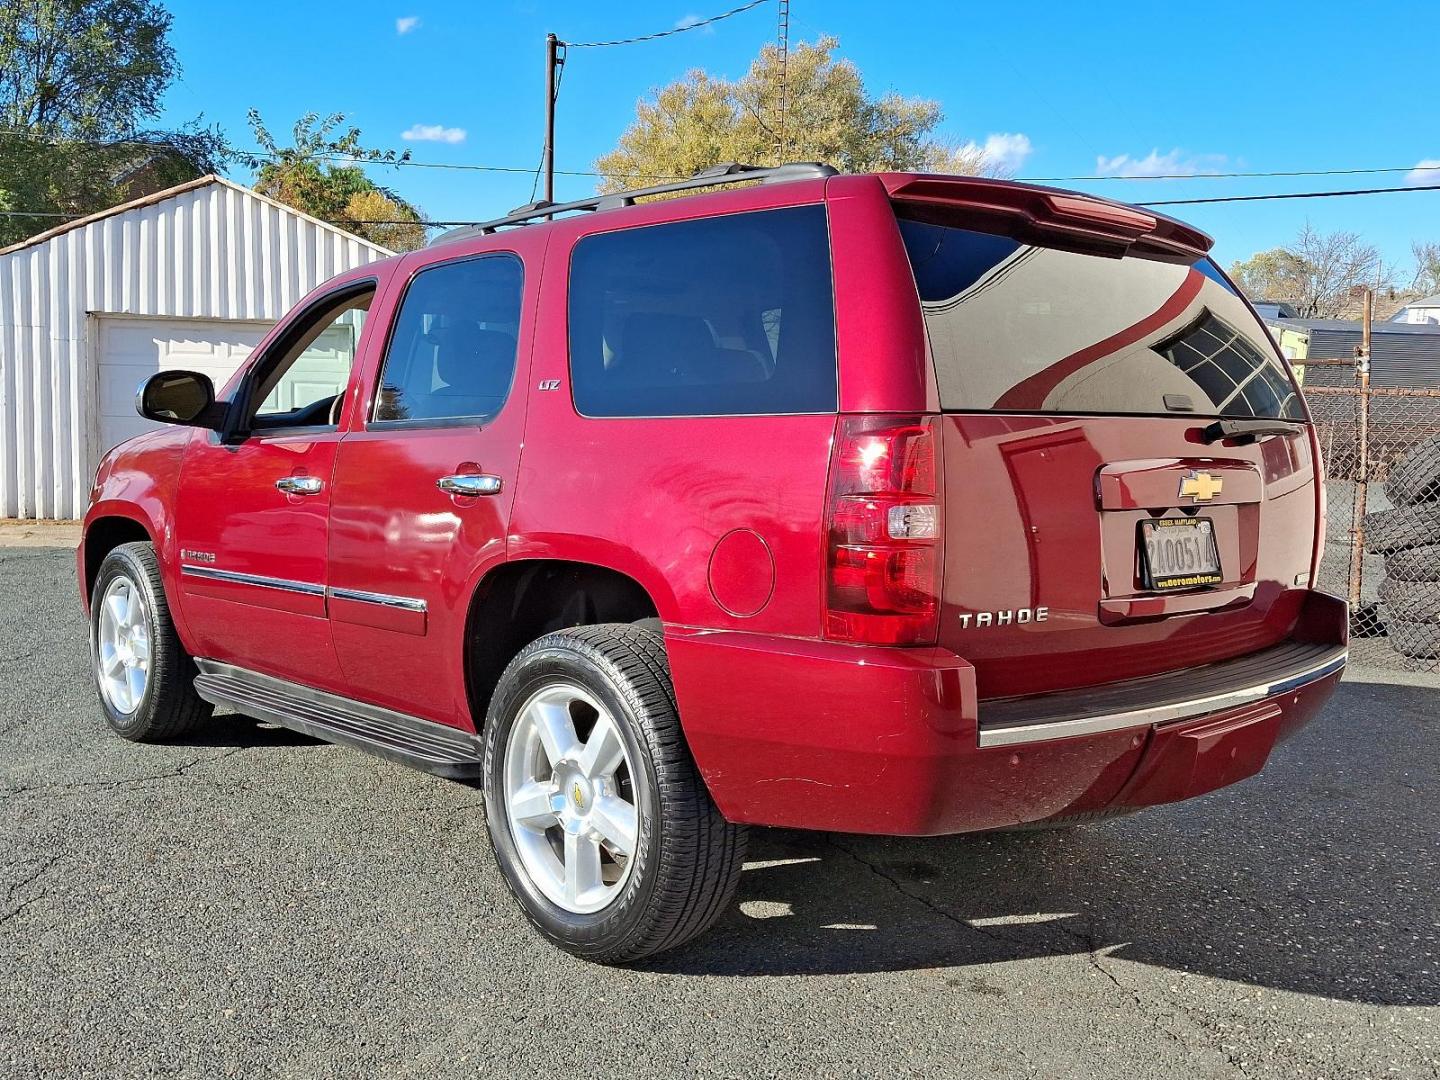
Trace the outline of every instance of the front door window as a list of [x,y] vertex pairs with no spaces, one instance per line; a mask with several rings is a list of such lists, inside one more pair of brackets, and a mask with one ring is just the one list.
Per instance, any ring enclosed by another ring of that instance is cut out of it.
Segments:
[[259,377],[249,399],[255,408],[246,429],[258,431],[298,427],[333,427],[338,424],[341,404],[349,380],[366,315],[374,294],[373,288],[338,299],[316,312],[293,331],[289,339]]

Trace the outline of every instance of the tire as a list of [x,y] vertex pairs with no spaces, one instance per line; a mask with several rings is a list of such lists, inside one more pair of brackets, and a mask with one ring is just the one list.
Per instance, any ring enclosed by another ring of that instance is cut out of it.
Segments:
[[1408,658],[1420,660],[1432,660],[1440,658],[1440,624],[1429,622],[1417,622],[1397,619],[1387,622],[1388,639],[1395,651]]
[[[135,742],[160,742],[182,737],[211,716],[212,707],[195,693],[193,682],[196,668],[180,642],[170,615],[156,555],[150,543],[134,542],[120,545],[107,554],[98,571],[92,593],[90,633],[92,666],[98,695],[107,723],[119,736]],[[123,622],[115,614],[123,604],[126,616]],[[129,606],[138,601],[138,611]]]
[[1379,608],[1387,625],[1394,620],[1424,623],[1440,623],[1440,582],[1413,582],[1387,577],[1381,583],[1379,590]]
[[1434,437],[1417,444],[1392,466],[1385,484],[1386,495],[1397,505],[1407,505],[1440,499],[1440,437]]
[[[546,938],[577,956],[600,963],[623,965],[677,946],[707,930],[731,903],[744,859],[746,830],[726,821],[715,806],[686,745],[680,725],[661,632],[649,626],[604,624],[554,632],[530,644],[508,665],[493,696],[486,723],[484,770],[486,816],[492,846],[507,884],[529,920]],[[586,772],[586,748],[618,736],[620,749],[600,756],[625,759],[606,775],[600,766]],[[626,799],[630,804],[628,856],[624,830],[605,823],[621,820]],[[542,715],[563,717],[555,727],[538,721]],[[581,892],[581,877],[593,884]]]
[[1440,502],[1365,514],[1364,521],[1366,551],[1377,554],[1386,554],[1434,544],[1440,540]]
[[1385,561],[1385,567],[1388,578],[1408,582],[1433,582],[1440,581],[1440,543],[1412,548],[1389,555]]

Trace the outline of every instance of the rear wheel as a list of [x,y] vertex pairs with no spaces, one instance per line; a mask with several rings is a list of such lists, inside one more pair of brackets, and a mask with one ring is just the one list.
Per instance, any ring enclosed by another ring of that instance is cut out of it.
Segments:
[[502,874],[531,922],[552,941],[575,954],[603,963],[627,963],[673,947],[705,931],[729,906],[743,862],[745,831],[725,821],[708,794],[682,736],[660,632],[650,627],[614,624],[564,630],[535,641],[510,662],[496,690],[487,719],[484,765],[487,825]]
[[96,576],[91,603],[91,640],[92,662],[100,702],[109,726],[124,738],[143,742],[171,740],[188,732],[211,714],[211,706],[198,697],[193,688],[193,663],[180,642],[171,619],[155,552],[149,543],[135,542],[118,546],[106,555]]

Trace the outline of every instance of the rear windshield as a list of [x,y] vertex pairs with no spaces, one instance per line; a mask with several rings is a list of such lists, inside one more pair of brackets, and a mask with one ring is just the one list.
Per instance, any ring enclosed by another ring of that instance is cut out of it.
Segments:
[[1304,414],[1293,383],[1258,321],[1207,257],[1188,265],[1135,257],[1119,259],[1029,245],[1008,237],[902,218],[899,225],[914,272],[928,332],[943,409],[1084,414],[1165,414],[1302,419]]

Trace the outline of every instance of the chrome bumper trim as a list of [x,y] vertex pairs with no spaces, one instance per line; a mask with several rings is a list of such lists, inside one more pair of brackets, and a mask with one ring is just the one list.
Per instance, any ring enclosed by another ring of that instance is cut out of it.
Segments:
[[323,585],[218,569],[212,567],[189,564],[182,564],[181,569],[182,576],[226,582],[307,595],[324,596],[326,591]]
[[1049,723],[980,729],[979,746],[983,748],[1045,741],[1089,735],[1198,717],[1288,693],[1320,680],[1342,669],[1348,660],[1348,650],[1343,650],[1309,667],[1279,679],[1213,695],[1138,709]]

